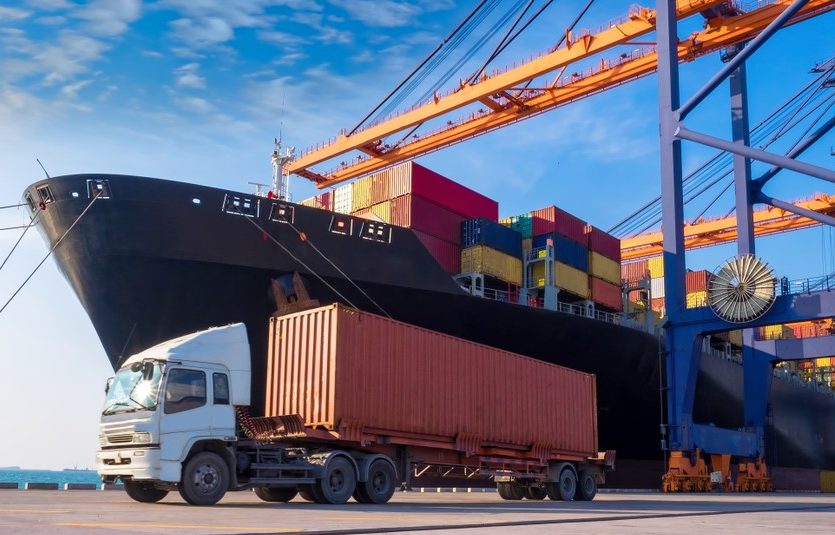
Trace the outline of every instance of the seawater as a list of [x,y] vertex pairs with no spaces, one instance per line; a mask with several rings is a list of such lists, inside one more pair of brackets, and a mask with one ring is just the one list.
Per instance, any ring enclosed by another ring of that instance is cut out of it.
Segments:
[[78,470],[64,471],[42,470],[25,470],[0,470],[0,482],[13,482],[17,483],[19,489],[23,489],[25,483],[29,482],[36,483],[57,483],[62,490],[65,483],[93,483],[97,484],[97,488],[101,488],[101,481],[97,473],[93,470]]

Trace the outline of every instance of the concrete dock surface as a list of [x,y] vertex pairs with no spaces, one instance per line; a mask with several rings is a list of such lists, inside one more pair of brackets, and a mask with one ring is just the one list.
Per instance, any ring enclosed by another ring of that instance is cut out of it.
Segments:
[[120,491],[28,491],[2,490],[0,494],[0,534],[90,534],[107,533],[130,534],[238,534],[295,533],[318,534],[404,533],[499,534],[581,533],[618,534],[684,533],[763,534],[832,533],[835,525],[835,494],[798,493],[754,494],[693,494],[625,493],[599,494],[593,502],[504,501],[494,493],[397,493],[389,504],[381,506],[363,505],[352,502],[339,506],[312,504],[298,498],[287,504],[262,503],[252,492],[229,493],[218,505],[210,507],[187,506],[175,491],[158,504],[139,504]]

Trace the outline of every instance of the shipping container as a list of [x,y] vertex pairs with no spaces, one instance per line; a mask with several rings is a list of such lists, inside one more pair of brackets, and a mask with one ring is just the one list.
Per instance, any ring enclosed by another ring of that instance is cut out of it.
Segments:
[[686,295],[686,308],[695,308],[708,306],[707,297],[707,290],[702,291],[688,292]]
[[665,300],[662,296],[662,298],[653,298],[651,301],[651,310],[658,313],[661,317],[665,316]]
[[391,223],[390,201],[385,201],[373,205],[369,208],[380,220],[387,223]]
[[484,245],[516,257],[522,257],[522,239],[521,234],[503,225],[485,218],[478,218],[461,222],[461,244],[463,248],[476,245]]
[[[545,445],[553,454],[574,455],[581,459],[597,455],[597,414],[594,376],[338,305],[333,305],[271,319],[267,368],[265,416],[300,415],[308,427],[330,430],[341,437],[372,429],[377,435],[410,436],[414,441],[423,438],[450,443],[450,450],[465,439],[474,443],[467,446],[481,449],[482,445],[528,450]],[[506,395],[510,392],[528,392],[536,395]]]
[[391,224],[418,230],[434,236],[451,243],[460,244],[460,225],[466,219],[459,214],[452,212],[421,197],[413,195],[404,195],[391,200],[390,213]]
[[364,177],[354,182],[353,185],[351,211],[354,212],[370,207],[372,204],[372,199],[371,192],[372,182],[371,177]]
[[817,368],[829,367],[834,364],[833,363],[831,357],[822,357],[820,358],[816,358],[815,360],[815,364]]
[[591,225],[587,225],[585,228],[588,249],[614,261],[619,264],[621,261],[621,245],[619,239]]
[[386,171],[389,175],[389,193],[391,198],[407,195],[418,196],[446,209],[461,215],[466,219],[484,217],[493,221],[498,220],[498,203],[493,200],[435,172],[413,162],[407,162]]
[[616,311],[621,311],[623,307],[622,294],[620,285],[616,285],[604,280],[592,276],[589,277],[590,293],[590,297],[594,302]]
[[371,181],[371,204],[379,204],[384,202],[390,200],[390,174],[385,171],[375,174],[370,177]]
[[550,240],[554,249],[554,256],[555,260],[565,263],[584,272],[588,272],[589,268],[588,250],[584,245],[564,236],[554,233],[544,235],[534,236],[532,240],[532,245],[534,249],[544,248]]
[[318,196],[320,200],[320,208],[327,210],[333,210],[332,197],[332,192],[328,191],[323,193]]
[[570,238],[579,243],[586,243],[585,231],[586,223],[580,219],[555,206],[550,206],[531,212],[533,220],[533,235],[539,235],[551,233],[555,233]]
[[760,338],[764,340],[771,340],[793,338],[794,334],[791,328],[785,325],[768,325],[760,328]]
[[310,207],[317,207],[317,200],[315,196],[313,197],[307,198],[300,201],[297,203],[303,206]]
[[522,285],[522,262],[520,258],[509,255],[495,249],[480,245],[461,249],[461,273],[479,273],[497,278],[518,286]]
[[522,237],[527,239],[532,237],[532,217],[530,213],[519,215],[501,219],[499,223],[512,229],[519,233]]
[[649,269],[647,260],[641,260],[635,262],[625,263],[621,265],[621,277],[622,279],[632,283],[639,281],[645,278],[649,278]]
[[414,233],[436,260],[444,269],[448,273],[453,275],[461,273],[461,249],[457,244],[451,243],[426,233],[413,229]]
[[523,251],[530,251],[532,248],[532,239],[530,238],[526,238],[522,239],[522,247]]
[[648,269],[650,273],[650,278],[662,278],[664,275],[664,271],[663,256],[656,256],[658,257],[653,257],[647,260],[648,265]]
[[588,255],[589,275],[599,278],[616,285],[620,288],[621,282],[621,270],[620,266],[615,260],[608,258],[597,252],[591,251]]
[[352,212],[353,183],[349,183],[338,187],[333,192],[333,211],[339,213],[348,214]]
[[660,278],[654,278],[650,279],[650,284],[651,296],[653,299],[665,297],[665,285],[664,278],[662,277]]
[[368,208],[362,209],[352,213],[351,216],[366,219],[371,221],[384,222],[378,215],[373,212],[372,208]]
[[[589,281],[588,274],[564,263],[558,262],[554,262],[554,286],[580,297],[589,298]],[[531,284],[537,287],[543,287],[546,283],[546,262],[538,262],[531,265]]]
[[690,271],[686,272],[686,293],[698,292],[707,290],[708,281],[712,273],[704,269],[699,271]]

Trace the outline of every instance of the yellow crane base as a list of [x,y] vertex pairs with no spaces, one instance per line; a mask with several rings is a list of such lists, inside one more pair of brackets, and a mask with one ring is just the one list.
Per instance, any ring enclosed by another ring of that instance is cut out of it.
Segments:
[[[661,490],[665,492],[710,492],[714,490],[722,490],[726,492],[773,492],[775,488],[770,476],[765,462],[762,457],[752,460],[741,460],[738,465],[738,470],[736,480],[732,476],[730,464],[731,456],[727,454],[714,454],[710,456],[710,470],[700,450],[692,454],[688,452],[674,451],[670,452],[668,471],[663,475]],[[719,477],[711,479],[711,472]]]

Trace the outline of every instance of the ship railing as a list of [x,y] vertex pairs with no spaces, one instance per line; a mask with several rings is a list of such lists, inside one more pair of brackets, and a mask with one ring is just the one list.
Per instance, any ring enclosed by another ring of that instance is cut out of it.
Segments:
[[779,293],[782,295],[792,295],[822,291],[830,291],[835,290],[835,273],[819,277],[791,280],[785,277],[780,280],[779,287]]
[[619,314],[599,310],[595,309],[591,309],[587,306],[570,303],[559,302],[557,305],[557,310],[561,312],[586,317],[597,320],[615,324],[621,324],[621,315]]

